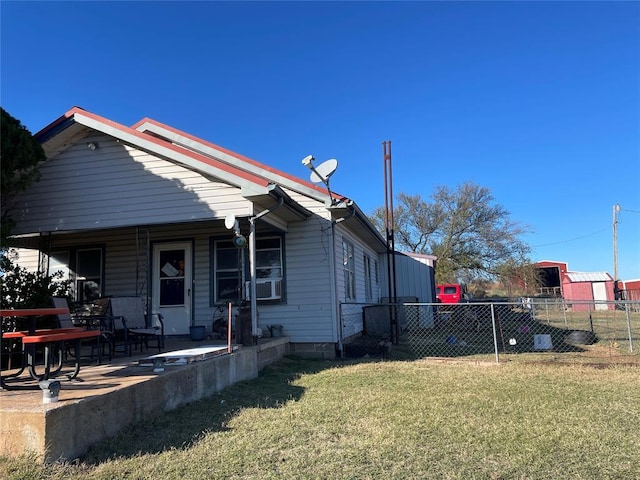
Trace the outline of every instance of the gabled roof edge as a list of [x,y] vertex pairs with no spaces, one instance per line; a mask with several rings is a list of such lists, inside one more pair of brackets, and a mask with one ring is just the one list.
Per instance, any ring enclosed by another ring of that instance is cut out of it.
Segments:
[[[152,119],[146,117],[136,123],[131,128],[143,133],[147,132],[167,138],[189,150],[193,150],[254,174],[262,176],[273,182],[277,183],[300,193],[321,201],[327,196],[326,190],[319,186],[267,165],[180,130]],[[333,193],[333,199],[340,200],[343,196]]]

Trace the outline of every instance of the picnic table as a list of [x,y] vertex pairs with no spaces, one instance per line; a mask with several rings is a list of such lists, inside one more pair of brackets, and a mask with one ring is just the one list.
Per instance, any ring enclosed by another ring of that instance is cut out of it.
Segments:
[[[21,342],[21,365],[17,371],[4,376],[0,369],[0,387],[7,390],[30,389],[40,389],[38,382],[52,378],[62,374],[63,358],[66,342],[72,342],[75,347],[75,362],[73,370],[65,375],[70,379],[76,378],[80,370],[80,349],[82,340],[95,338],[97,342],[101,334],[100,330],[89,330],[80,327],[68,328],[37,329],[37,317],[49,315],[62,315],[69,314],[69,310],[65,308],[41,308],[37,309],[0,309],[0,319],[7,317],[20,317],[29,319],[28,331],[4,331],[4,326],[0,330],[0,352],[3,340],[12,340]],[[44,349],[44,368],[42,373],[37,373],[36,345],[42,345]],[[20,378],[26,369],[36,384],[31,383],[16,385],[9,384],[7,380]],[[98,347],[98,358],[101,351]]]

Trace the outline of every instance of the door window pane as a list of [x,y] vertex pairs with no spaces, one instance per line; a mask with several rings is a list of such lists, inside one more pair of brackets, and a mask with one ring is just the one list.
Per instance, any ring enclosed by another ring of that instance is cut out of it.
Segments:
[[169,306],[177,306],[185,304],[185,279],[184,275],[185,261],[185,249],[177,249],[175,250],[167,250],[161,251],[159,255],[160,263],[160,306],[164,307]]

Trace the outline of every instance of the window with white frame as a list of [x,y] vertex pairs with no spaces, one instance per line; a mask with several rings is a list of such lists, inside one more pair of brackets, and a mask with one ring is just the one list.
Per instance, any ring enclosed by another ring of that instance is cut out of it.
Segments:
[[241,293],[242,269],[240,253],[243,251],[236,247],[231,240],[220,240],[214,242],[214,266],[212,270],[214,273],[213,286],[214,284],[214,302],[231,302],[239,300]]
[[81,303],[89,302],[102,296],[103,292],[104,276],[103,267],[104,249],[101,247],[85,247],[61,251],[54,251],[49,254],[49,263],[48,267],[50,275],[60,271],[63,273],[61,280],[71,280],[72,289],[71,293],[75,301]]
[[283,264],[282,245],[280,237],[264,238],[256,239],[256,300],[278,300],[282,299]]
[[345,239],[343,239],[342,243],[345,291],[345,300],[355,300],[356,296],[355,285],[355,261],[354,248],[353,244]]
[[379,278],[379,265],[377,260],[375,260],[374,263],[374,268],[375,282],[378,287],[379,287],[380,283]]
[[370,255],[364,254],[364,265],[365,287],[365,298],[367,302],[371,302],[373,297],[372,290],[372,282],[373,282],[371,266],[371,260]]
[[[250,278],[248,249],[239,249],[234,246],[231,240],[218,240],[213,242],[214,246],[213,259],[214,257],[213,280],[214,290],[213,294],[214,302],[245,300],[250,298]],[[282,301],[284,297],[284,272],[283,237],[276,237],[256,238],[256,301]],[[244,284],[244,291],[239,290]]]
[[101,296],[103,272],[103,257],[101,248],[87,248],[76,250],[76,263],[75,267],[76,283],[76,300],[82,303],[96,299]]

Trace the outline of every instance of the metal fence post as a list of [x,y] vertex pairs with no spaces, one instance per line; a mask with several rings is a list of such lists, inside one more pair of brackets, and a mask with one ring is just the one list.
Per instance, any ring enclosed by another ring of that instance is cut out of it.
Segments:
[[492,302],[490,305],[492,322],[493,334],[494,343],[494,347],[496,363],[499,363],[498,342],[497,335],[496,320],[494,308],[494,304]]
[[625,302],[625,312],[627,323],[628,336],[629,340],[630,352],[632,353],[634,352],[631,325],[629,310],[629,304]]
[[545,299],[545,306],[547,322],[547,325],[550,325],[550,321],[549,308],[548,299]]

